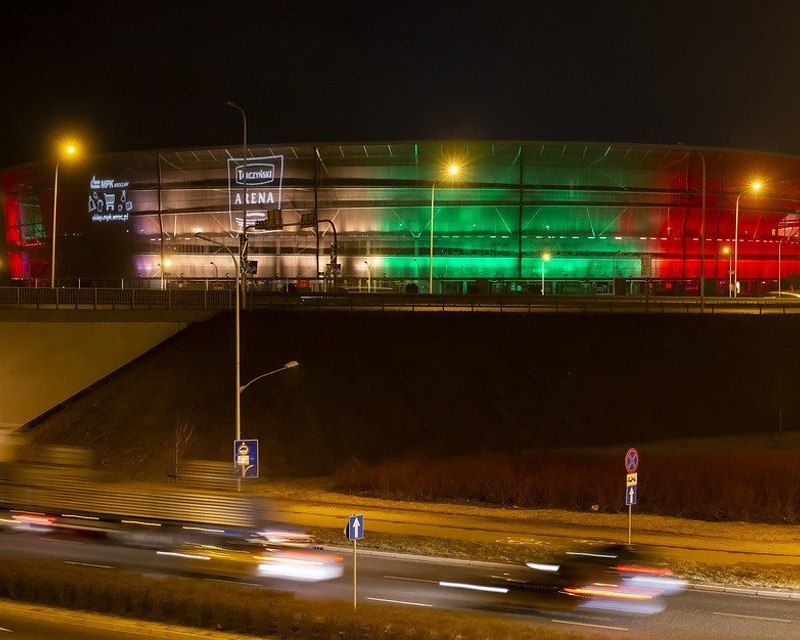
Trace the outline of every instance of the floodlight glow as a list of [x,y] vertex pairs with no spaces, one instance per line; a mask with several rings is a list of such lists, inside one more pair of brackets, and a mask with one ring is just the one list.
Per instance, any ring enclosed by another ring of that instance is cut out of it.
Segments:
[[458,164],[453,163],[451,164],[450,164],[448,168],[448,172],[451,176],[455,176],[460,172],[460,168]]
[[761,181],[757,180],[753,182],[752,181],[751,188],[753,191],[759,191],[762,187],[763,185]]

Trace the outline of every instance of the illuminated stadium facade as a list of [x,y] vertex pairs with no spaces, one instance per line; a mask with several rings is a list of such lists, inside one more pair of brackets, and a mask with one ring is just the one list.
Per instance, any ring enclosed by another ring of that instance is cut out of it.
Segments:
[[[128,152],[85,157],[68,167],[62,162],[58,191],[57,278],[60,284],[125,282],[125,286],[182,286],[234,277],[231,259],[222,249],[194,236],[199,232],[236,250],[236,237],[246,216],[248,227],[268,218],[286,225],[276,231],[249,230],[248,255],[254,286],[276,289],[288,284],[320,290],[328,285],[334,226],[342,287],[357,288],[369,277],[378,290],[428,290],[432,207],[434,292],[501,291],[538,292],[544,268],[548,293],[698,293],[702,262],[708,295],[727,295],[729,266],[735,251],[735,207],[739,196],[738,254],[737,269],[743,295],[756,295],[775,289],[779,273],[785,289],[800,289],[800,252],[797,241],[800,224],[800,157],[765,153],[668,145],[601,143],[420,141],[395,143],[250,145],[245,168],[241,146]],[[49,283],[54,167],[52,163],[19,166],[0,173],[7,249],[6,276],[17,283]],[[764,182],[758,194],[748,187],[755,178]],[[451,163],[460,167],[456,176],[447,172]],[[703,168],[705,164],[705,215],[703,211]]]

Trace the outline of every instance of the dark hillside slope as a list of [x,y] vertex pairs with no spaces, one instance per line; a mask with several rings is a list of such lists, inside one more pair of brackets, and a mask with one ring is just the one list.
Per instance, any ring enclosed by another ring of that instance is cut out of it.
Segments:
[[[260,438],[263,468],[271,474],[323,474],[355,457],[371,461],[405,455],[449,454],[642,441],[668,437],[727,434],[777,429],[778,402],[783,396],[783,429],[800,427],[800,411],[792,394],[800,380],[800,368],[794,343],[800,327],[800,318],[751,316],[448,314],[308,312],[248,312],[243,315],[242,382],[296,358],[302,366],[256,382],[242,397],[243,436]],[[195,432],[187,457],[230,459],[234,429],[232,315],[226,314],[194,325],[44,421],[31,432],[37,441],[93,446],[102,465],[136,477],[162,477],[170,469],[176,421],[188,419]]]

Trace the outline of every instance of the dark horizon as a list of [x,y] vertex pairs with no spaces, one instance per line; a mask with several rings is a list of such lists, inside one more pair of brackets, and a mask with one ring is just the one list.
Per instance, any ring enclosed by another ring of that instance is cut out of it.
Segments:
[[348,2],[333,4],[310,3],[240,12],[185,3],[122,3],[114,5],[30,2],[6,10],[5,24],[13,45],[2,63],[5,94],[0,109],[3,124],[0,167],[52,158],[58,134],[75,133],[95,152],[237,144],[241,139],[240,115],[224,103],[231,98],[247,110],[250,142],[259,143],[424,139],[609,141],[709,146],[800,153],[800,136],[792,126],[800,103],[800,81],[788,72],[800,64],[800,49],[795,38],[798,9],[794,3],[769,2],[749,7],[682,2],[635,5],[585,3],[504,3],[490,7],[478,2],[407,3],[397,5]]

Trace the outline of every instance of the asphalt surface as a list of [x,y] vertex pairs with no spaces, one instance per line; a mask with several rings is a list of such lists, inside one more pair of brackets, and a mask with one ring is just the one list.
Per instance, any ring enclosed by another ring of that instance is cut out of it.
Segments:
[[[478,612],[482,615],[515,616],[535,627],[566,630],[583,635],[626,635],[650,638],[676,637],[685,638],[800,638],[800,599],[792,599],[690,590],[668,599],[665,611],[653,615],[625,614],[616,612],[563,610],[541,601],[520,606],[501,594],[477,591],[465,588],[442,586],[441,582],[483,586],[490,585],[502,574],[521,576],[528,570],[523,567],[454,561],[439,561],[361,551],[358,558],[358,599],[360,603],[372,602],[401,607]],[[124,548],[100,542],[85,541],[68,535],[54,535],[32,531],[22,532],[0,531],[0,557],[27,558],[49,558],[55,563],[73,563],[94,566],[99,572],[131,569],[150,574],[179,573],[188,569],[184,560],[155,554],[154,550]],[[341,578],[324,582],[302,583],[283,580],[261,580],[246,577],[240,580],[256,588],[265,587],[292,591],[306,598],[352,601],[352,551],[341,549],[345,570]],[[81,628],[80,634],[56,632],[46,617],[32,619],[6,614],[0,607],[0,627],[12,631],[15,637],[35,638],[76,637],[84,638],[127,637],[128,631]],[[206,562],[202,579],[224,581],[226,577],[214,575],[215,568]],[[0,631],[1,640],[10,631]]]

